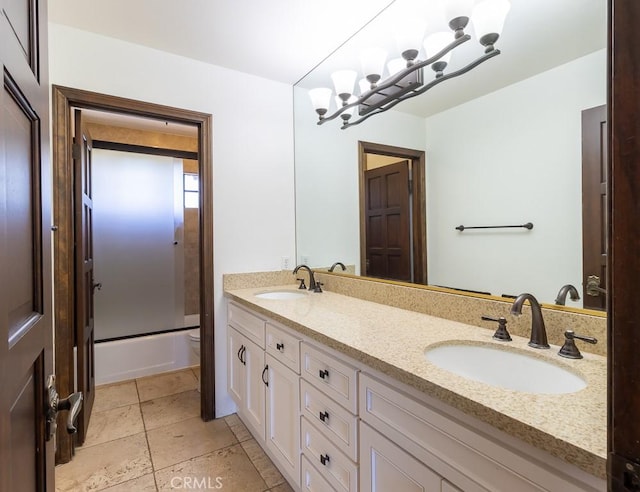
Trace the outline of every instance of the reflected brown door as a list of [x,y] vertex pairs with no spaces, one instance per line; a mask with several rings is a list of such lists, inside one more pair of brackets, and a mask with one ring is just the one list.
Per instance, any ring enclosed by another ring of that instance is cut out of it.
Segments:
[[606,310],[606,301],[607,233],[607,123],[606,105],[582,111],[582,161],[583,245],[583,304],[585,308],[600,310]]
[[74,206],[75,222],[75,277],[76,295],[75,338],[77,349],[77,390],[84,394],[84,404],[79,418],[78,435],[78,444],[82,444],[85,440],[95,394],[94,333],[94,304],[93,251],[92,214],[93,210],[91,178],[92,174],[92,142],[80,110],[75,110],[75,134],[73,148],[74,174],[76,181],[74,185],[75,204]]
[[0,61],[3,85],[0,98],[0,491],[33,491],[54,490],[54,447],[47,431],[45,412],[45,382],[53,370],[51,279],[50,169],[48,152],[49,130],[49,110],[46,17],[45,1],[2,2],[0,21]]
[[410,200],[409,160],[365,171],[365,212],[366,242],[366,272],[367,276],[411,282]]

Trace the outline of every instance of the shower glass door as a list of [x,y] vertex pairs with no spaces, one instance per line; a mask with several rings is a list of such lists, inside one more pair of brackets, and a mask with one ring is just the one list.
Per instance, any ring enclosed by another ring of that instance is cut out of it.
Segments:
[[174,158],[98,149],[93,150],[94,225],[94,282],[101,285],[95,292],[95,340],[102,341],[170,330],[184,326],[184,250],[182,244],[183,223],[182,178],[182,161]]

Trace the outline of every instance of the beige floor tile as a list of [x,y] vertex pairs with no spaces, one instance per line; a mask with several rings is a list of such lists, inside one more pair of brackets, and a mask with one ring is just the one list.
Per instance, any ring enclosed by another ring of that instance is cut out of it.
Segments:
[[254,438],[253,437],[245,425],[236,414],[234,414],[224,417],[225,420],[240,443],[241,442]]
[[237,443],[237,439],[223,419],[204,422],[198,416],[187,420],[150,430],[147,434],[152,460],[155,470],[159,470],[177,463],[191,459]]
[[194,366],[191,368],[195,376],[198,381],[201,375],[201,370],[200,366]]
[[196,417],[200,415],[200,394],[195,390],[189,391],[140,403],[146,431],[191,418]]
[[283,483],[270,489],[269,492],[294,492],[294,489],[286,482]]
[[96,393],[92,412],[98,412],[118,407],[139,403],[137,389],[135,381],[128,381],[123,383],[117,383],[106,385],[96,387]]
[[262,492],[268,490],[267,486],[243,450],[240,445],[234,445],[194,459],[177,464],[155,473],[159,491],[175,490],[180,488],[188,490],[187,484],[191,485],[191,489],[216,489],[236,492]]
[[133,405],[125,406],[99,412],[92,412],[87,435],[83,448],[85,448],[117,439],[144,432],[144,427],[139,403]]
[[242,447],[256,468],[268,487],[273,487],[282,483],[286,480],[275,466],[271,460],[265,453],[255,439],[252,439],[241,443]]
[[154,475],[152,474],[148,474],[136,479],[119,484],[104,490],[104,492],[157,492]]
[[145,434],[138,434],[134,436],[124,438],[87,448],[79,448],[72,461],[56,468],[56,490],[79,492],[99,490],[147,475],[153,471],[149,455]]
[[155,399],[191,390],[197,389],[197,380],[191,368],[181,371],[166,373],[137,379],[136,382],[141,403],[142,402]]

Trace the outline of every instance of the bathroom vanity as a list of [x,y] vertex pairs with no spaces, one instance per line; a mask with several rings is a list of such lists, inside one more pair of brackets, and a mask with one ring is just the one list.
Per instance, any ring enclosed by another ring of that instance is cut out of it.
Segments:
[[[440,491],[593,491],[606,489],[606,358],[585,352],[583,360],[566,360],[557,356],[558,346],[545,351],[529,348],[525,338],[515,336],[508,346],[491,338],[494,331],[329,292],[319,294],[297,291],[291,286],[228,290],[228,386],[241,419],[293,487],[300,491],[417,490]],[[587,386],[576,392],[549,394],[504,389],[457,375],[426,360],[425,351],[451,341],[524,353],[577,375]]]

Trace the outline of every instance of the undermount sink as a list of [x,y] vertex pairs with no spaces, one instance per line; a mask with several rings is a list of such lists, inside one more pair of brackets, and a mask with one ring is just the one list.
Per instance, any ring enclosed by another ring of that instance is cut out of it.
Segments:
[[429,348],[425,352],[425,356],[428,361],[439,367],[471,380],[482,382],[498,387],[530,393],[547,394],[560,394],[577,392],[584,389],[587,385],[585,380],[573,372],[555,364],[525,353],[504,348],[495,348],[484,345],[450,343]]
[[268,291],[255,294],[255,297],[262,299],[277,300],[289,300],[298,299],[306,296],[307,295],[306,291],[294,290],[276,290],[272,291]]

